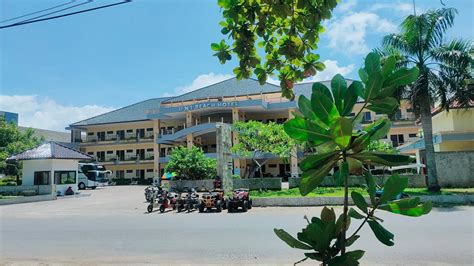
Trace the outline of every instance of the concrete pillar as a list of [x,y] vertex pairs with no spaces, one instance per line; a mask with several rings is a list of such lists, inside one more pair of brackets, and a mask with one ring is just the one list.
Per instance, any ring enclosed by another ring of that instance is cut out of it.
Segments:
[[[293,149],[292,147],[290,158],[290,168],[291,176],[294,177],[299,177],[298,160],[297,154],[297,150],[296,145]],[[297,110],[289,108],[291,109],[288,110],[288,115],[289,119],[295,118],[294,117],[293,112],[295,112]]]
[[[188,128],[194,126],[193,115],[192,113],[188,111],[186,114],[186,127]],[[187,134],[186,140],[187,148],[190,149],[192,148],[193,144],[193,135],[191,134]]]
[[[241,167],[241,159],[237,158],[233,160],[233,173],[236,174],[240,175],[242,177],[244,173],[243,169]],[[243,112],[237,108],[233,107],[235,108],[232,108],[232,123],[243,120],[244,119],[240,119],[243,117]],[[233,131],[232,134],[232,141],[233,145],[238,144],[239,140],[238,139],[238,132]]]
[[187,144],[187,148],[190,149],[192,148],[194,143],[193,142],[193,135],[191,134],[187,134],[186,142]]
[[153,143],[154,165],[154,176],[157,177],[159,176],[159,168],[160,170],[159,157],[160,146],[161,145],[157,144],[157,139],[160,133],[160,120],[158,119],[154,120],[153,121],[153,126],[154,138]]

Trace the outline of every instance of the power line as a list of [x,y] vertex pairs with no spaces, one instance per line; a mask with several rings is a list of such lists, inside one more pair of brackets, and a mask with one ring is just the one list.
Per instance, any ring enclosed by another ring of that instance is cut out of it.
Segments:
[[122,2],[111,4],[106,5],[88,9],[83,10],[55,16],[39,19],[31,20],[23,22],[11,24],[4,26],[0,26],[0,29],[3,29],[11,27],[19,26],[27,24],[56,19],[69,16],[92,11],[105,8],[123,4],[131,2],[133,0],[123,0]]
[[19,19],[25,17],[30,16],[35,14],[44,12],[50,10],[58,8],[63,6],[68,5],[76,1],[77,0],[72,0],[66,3],[55,6],[45,9],[37,11],[20,16],[12,18],[6,20],[0,21],[0,23],[4,23],[10,21]]
[[70,9],[86,4],[93,2],[93,0],[88,0],[86,1],[81,3],[68,7],[58,10],[48,13],[41,15],[16,23],[14,24],[20,24],[37,19],[43,17],[53,14],[57,13]]

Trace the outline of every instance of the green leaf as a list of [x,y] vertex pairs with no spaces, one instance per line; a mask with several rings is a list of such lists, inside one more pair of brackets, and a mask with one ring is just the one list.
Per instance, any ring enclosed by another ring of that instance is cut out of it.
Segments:
[[321,93],[327,97],[331,102],[333,101],[333,97],[330,91],[323,83],[317,82],[312,85],[312,93],[316,92]]
[[303,243],[296,239],[292,236],[282,229],[276,229],[275,227],[274,231],[277,236],[283,241],[289,245],[290,247],[299,249],[308,250],[312,250],[313,248],[304,243]]
[[333,101],[332,102],[332,97],[330,98],[324,93],[320,91],[313,91],[311,98],[311,104],[313,111],[320,120],[327,125],[331,125],[333,121],[339,117],[339,114],[335,105]]
[[336,216],[333,208],[330,209],[326,207],[324,207],[321,212],[321,220],[326,224],[335,222],[336,218]]
[[372,220],[368,220],[369,225],[378,240],[384,244],[388,246],[392,246],[394,245],[393,238],[394,240],[394,235],[383,227],[376,221]]
[[365,133],[357,137],[354,141],[352,145],[352,149],[356,152],[360,151],[365,149],[371,141],[375,141],[380,139],[387,135],[390,130],[391,126],[391,121],[386,118],[382,118],[369,125],[368,127],[364,128]]
[[359,193],[355,191],[352,191],[351,193],[351,197],[355,205],[361,210],[365,213],[368,213],[368,206],[366,202],[364,197]]
[[306,195],[316,188],[322,182],[329,172],[333,167],[336,162],[336,160],[332,160],[334,161],[329,161],[324,165],[323,165],[319,168],[306,171],[303,172],[299,188],[301,194],[304,196]]
[[313,252],[315,253],[304,253],[305,256],[313,260],[322,261],[324,260],[324,256],[317,252]]
[[408,177],[401,177],[397,174],[393,174],[395,175],[390,176],[385,183],[383,189],[383,193],[380,198],[379,203],[382,204],[386,202],[395,198],[398,194],[402,193],[404,189],[408,186]]
[[323,164],[329,160],[331,160],[335,159],[339,157],[339,151],[333,151],[333,152],[321,154],[316,154],[307,156],[301,161],[299,166],[302,171],[305,171],[310,169],[320,167],[322,163]]
[[339,113],[343,113],[343,105],[344,99],[346,95],[347,89],[347,85],[346,81],[342,75],[338,74],[336,75],[335,75],[331,81],[331,86],[332,94],[334,98],[334,102]]
[[372,52],[368,54],[365,59],[365,69],[369,77],[376,73],[378,74],[382,74],[380,72],[380,56],[376,53]]
[[[335,236],[339,235],[343,230],[344,226],[343,224],[344,222],[344,216],[341,212],[341,214],[338,218],[336,222],[336,225]],[[350,216],[347,217],[347,222],[345,228],[346,232],[349,229],[351,222]]]
[[392,73],[395,68],[396,64],[396,60],[395,56],[389,56],[385,61],[382,68],[382,75],[385,79],[386,78]]
[[315,223],[311,222],[313,223],[308,224],[306,228],[302,230],[301,234],[300,235],[301,238],[310,240],[313,245],[313,249],[319,250],[320,251],[324,251],[326,248],[325,243],[327,238],[326,237],[324,229],[324,224],[320,223]]
[[331,136],[328,135],[329,132],[315,124],[302,118],[296,118],[288,120],[283,126],[286,133],[292,138],[297,140],[308,141],[323,141],[332,140]]
[[358,235],[354,235],[350,237],[346,240],[346,246],[348,247],[352,245],[360,236]]
[[363,85],[361,82],[357,81],[353,81],[347,90],[346,95],[345,93],[343,105],[344,107],[342,111],[340,111],[340,116],[345,116],[349,115],[352,111],[354,106],[357,102],[359,96],[362,97],[363,95]]
[[394,213],[414,217],[418,217],[427,214],[431,211],[432,207],[432,202],[420,203],[420,199],[417,197],[415,198],[408,198],[392,201],[390,201],[386,204],[379,205],[379,209],[387,211]]
[[367,171],[364,176],[366,181],[367,187],[367,191],[370,197],[372,205],[375,206],[376,202],[375,195],[376,197],[376,187],[375,180],[371,173]]
[[352,133],[352,129],[353,129],[351,120],[344,117],[339,117],[332,126],[331,129],[331,134],[334,141],[341,149],[345,149],[349,144],[351,139]]
[[412,83],[417,80],[419,75],[419,69],[415,67],[410,69],[404,68],[402,68],[396,71],[386,79],[383,85],[383,87],[395,87],[408,85]]
[[369,75],[368,81],[367,81],[366,85],[364,98],[366,101],[370,101],[371,99],[376,98],[380,91],[382,87],[383,82],[383,78],[381,74],[382,73],[376,72],[374,73]]
[[377,113],[383,114],[387,114],[389,115],[394,113],[398,107],[399,105],[398,101],[395,98],[391,97],[387,97],[383,99],[372,100],[368,106],[366,108]]
[[211,45],[211,49],[215,51],[219,51],[220,49],[220,45],[217,43],[212,43]]
[[311,101],[308,99],[303,95],[301,95],[298,100],[298,105],[299,109],[304,115],[307,119],[313,120],[317,119],[317,118],[314,112],[312,111],[311,106]]
[[362,219],[366,217],[356,211],[355,209],[351,208],[350,208],[348,212],[348,215],[353,218],[358,219]]
[[362,153],[350,155],[354,158],[367,164],[374,165],[397,166],[406,165],[408,164],[413,160],[409,157],[411,156],[395,154],[390,154],[375,152],[360,152]]
[[360,78],[363,83],[367,83],[368,77],[368,75],[365,69],[361,68],[360,68],[358,72]]
[[331,259],[328,263],[329,266],[355,266],[359,265],[358,261],[355,259],[351,257],[350,257],[346,254],[338,256],[337,256]]

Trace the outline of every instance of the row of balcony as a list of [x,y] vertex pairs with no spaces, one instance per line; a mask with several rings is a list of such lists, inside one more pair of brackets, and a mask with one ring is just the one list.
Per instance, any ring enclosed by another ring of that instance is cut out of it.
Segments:
[[131,142],[135,141],[136,142],[153,140],[154,138],[154,133],[152,132],[145,132],[143,136],[138,135],[135,133],[127,133],[121,136],[122,135],[114,134],[107,134],[102,138],[100,138],[96,135],[88,135],[84,141],[81,139],[75,141],[78,142],[88,143],[109,142]]
[[128,155],[128,154],[122,157],[121,157],[117,155],[105,155],[105,157],[101,158],[95,156],[95,159],[99,162],[109,163],[108,162],[119,164],[120,163],[127,163],[134,162],[138,163],[142,161],[153,161],[154,159],[154,155],[152,154],[146,154],[145,156],[133,155]]

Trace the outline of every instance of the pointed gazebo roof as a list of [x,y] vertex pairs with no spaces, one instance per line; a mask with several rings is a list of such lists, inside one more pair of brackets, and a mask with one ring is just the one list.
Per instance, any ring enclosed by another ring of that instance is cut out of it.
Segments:
[[59,159],[82,160],[90,160],[93,158],[86,154],[61,144],[53,141],[49,141],[42,144],[37,147],[9,157],[8,160],[25,160],[48,159]]

